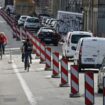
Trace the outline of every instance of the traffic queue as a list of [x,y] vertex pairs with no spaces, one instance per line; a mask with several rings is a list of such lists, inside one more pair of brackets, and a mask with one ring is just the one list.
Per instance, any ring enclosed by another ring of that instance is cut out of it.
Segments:
[[[54,45],[58,46],[62,41],[62,55],[61,53],[62,58],[60,59],[61,61],[61,71],[60,69],[61,75],[61,82],[60,86],[63,87],[68,86],[68,61],[69,63],[72,59],[73,65],[71,65],[71,92],[70,97],[75,97],[79,96],[79,92],[78,88],[79,84],[79,73],[81,73],[81,71],[85,71],[86,68],[86,74],[85,72],[86,79],[85,83],[90,85],[91,87],[90,94],[92,90],[92,93],[94,92],[94,87],[93,83],[94,79],[93,80],[94,71],[90,70],[88,72],[87,68],[94,69],[98,69],[99,73],[104,70],[104,61],[105,53],[103,49],[104,49],[105,40],[104,38],[94,37],[93,33],[89,32],[81,31],[71,31],[66,34],[65,37],[59,36],[61,34],[56,32],[56,30],[44,26],[44,27],[39,28],[38,32],[34,33],[31,33],[30,31],[23,27],[22,34],[22,35],[19,34],[20,30],[17,34],[13,29],[13,34],[17,35],[15,36],[21,39],[21,35],[23,39],[27,37],[29,37],[32,42],[34,46],[34,53],[40,58],[41,62],[44,61],[45,61],[46,65],[45,70],[50,69],[51,69],[51,66],[52,62],[54,66],[52,73],[52,77],[59,77],[59,53],[55,52],[53,53],[56,57],[52,59],[52,55],[51,48],[46,46],[48,45],[46,44],[51,44],[51,41]],[[102,84],[103,82],[102,75],[99,74],[99,76],[98,80],[101,81],[98,85],[98,92],[102,91],[104,85]],[[89,92],[88,87],[86,87],[87,90],[85,91],[86,93],[85,98],[86,103],[92,104],[94,103],[94,99],[92,98],[89,103],[88,102],[87,98],[90,98],[90,97],[88,97],[87,89]],[[60,39],[56,41],[52,40],[53,38],[50,36],[53,31],[54,31],[54,37],[57,37],[54,39],[59,39],[58,38]],[[18,30],[16,28],[20,29],[20,27],[16,26],[13,24],[14,29]],[[57,57],[58,63],[55,64],[55,61]],[[55,36],[55,32],[56,33],[58,36]],[[23,37],[23,35],[25,31],[25,35]],[[75,83],[77,85],[74,85],[74,81]],[[91,79],[91,82],[88,81]],[[93,97],[94,96],[91,94],[92,96],[90,96]],[[101,80],[100,77],[100,75],[101,76]],[[99,85],[100,83],[101,85],[101,86]],[[51,37],[52,39],[50,39]],[[75,75],[74,73],[75,71]],[[87,86],[86,84],[85,86]],[[54,42],[56,43],[53,43]],[[99,70],[100,69],[102,70]],[[64,76],[65,75],[67,76]]]

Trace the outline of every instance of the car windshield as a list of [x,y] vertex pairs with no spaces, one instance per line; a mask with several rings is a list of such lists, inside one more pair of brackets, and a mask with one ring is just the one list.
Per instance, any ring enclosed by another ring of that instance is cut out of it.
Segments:
[[77,44],[80,38],[86,37],[90,37],[90,35],[73,35],[71,39],[71,42]]
[[26,19],[28,17],[22,17],[22,19]]
[[32,23],[39,22],[39,19],[32,18],[28,18],[30,19],[27,19],[27,23],[28,22]]

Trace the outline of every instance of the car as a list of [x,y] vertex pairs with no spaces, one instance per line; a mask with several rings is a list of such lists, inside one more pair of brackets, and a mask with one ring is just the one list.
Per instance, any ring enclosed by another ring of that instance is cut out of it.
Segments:
[[24,24],[24,28],[30,31],[37,31],[41,26],[39,19],[36,17],[27,17],[25,23]]
[[18,26],[23,26],[25,21],[28,16],[26,15],[21,15],[19,19],[18,20]]
[[46,27],[42,28],[44,27],[40,28],[38,32],[37,33],[37,37],[42,41],[40,42],[44,42],[46,44],[55,44],[53,45],[57,46],[60,39],[61,38],[60,35],[53,30],[49,28],[44,28]]
[[76,51],[76,47],[78,43],[78,42],[80,39],[81,38],[86,37],[84,38],[88,37],[92,37],[94,35],[92,33],[83,31],[71,31],[73,32],[68,32],[66,38],[65,37],[65,42],[63,43],[62,48],[63,56],[69,59],[70,57],[70,59],[74,59],[75,51]]
[[105,77],[105,56],[103,59],[101,68],[99,69],[98,76],[98,85],[97,83],[98,87],[98,93],[102,93],[103,91],[103,77]]

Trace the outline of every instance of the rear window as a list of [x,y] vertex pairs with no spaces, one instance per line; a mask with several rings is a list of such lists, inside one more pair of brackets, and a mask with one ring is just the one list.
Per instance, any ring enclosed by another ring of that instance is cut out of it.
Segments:
[[47,35],[53,35],[55,33],[49,32],[42,32],[42,34],[46,36]]
[[40,37],[44,37],[42,38],[51,37],[55,34],[51,32],[42,32],[37,36]]
[[87,37],[92,37],[89,35],[72,35],[71,42],[72,43],[77,44],[80,38]]
[[28,17],[22,17],[22,19],[26,19]]
[[34,22],[39,22],[39,19],[38,19],[30,18],[32,19],[27,19],[27,22],[36,23]]

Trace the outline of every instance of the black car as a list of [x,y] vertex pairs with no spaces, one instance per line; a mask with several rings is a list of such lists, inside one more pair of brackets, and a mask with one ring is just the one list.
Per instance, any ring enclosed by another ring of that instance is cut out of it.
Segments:
[[54,30],[47,28],[42,28],[44,27],[40,28],[38,32],[37,33],[38,38],[42,41],[40,42],[44,42],[46,44],[53,44],[57,46],[59,41],[61,38],[59,34],[57,34]]

